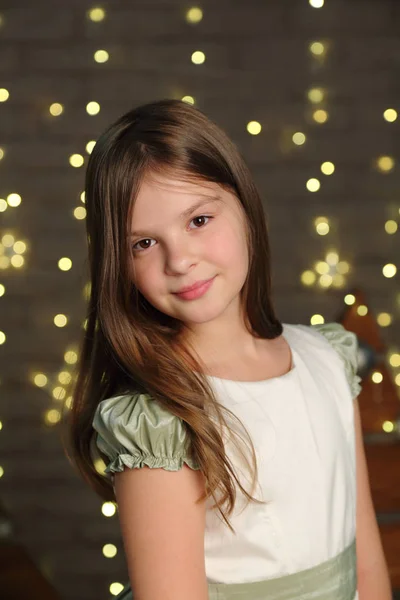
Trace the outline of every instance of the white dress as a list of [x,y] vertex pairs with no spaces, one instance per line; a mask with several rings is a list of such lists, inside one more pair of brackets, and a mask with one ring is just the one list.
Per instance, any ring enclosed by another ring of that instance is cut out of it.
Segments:
[[[253,495],[267,504],[251,503],[245,507],[246,499],[238,488],[235,509],[229,519],[237,534],[232,533],[224,523],[218,512],[209,510],[214,500],[208,499],[205,536],[205,553],[206,575],[209,582],[233,584],[258,581],[285,576],[313,567],[338,555],[354,541],[356,532],[356,487],[355,442],[353,400],[360,391],[360,379],[357,375],[357,337],[336,322],[315,326],[284,324],[283,334],[292,351],[292,369],[283,376],[257,382],[240,382],[207,376],[216,391],[218,400],[238,416],[250,435],[256,451],[258,466],[258,486]],[[110,459],[106,471],[107,475],[128,468],[139,468],[144,465],[176,470],[185,462],[193,468],[198,468],[185,454],[186,435],[182,422],[144,394],[132,394],[105,399],[99,405],[93,422],[99,449]],[[251,480],[241,464],[229,439],[225,438],[226,449],[241,478],[242,485],[249,490]]]

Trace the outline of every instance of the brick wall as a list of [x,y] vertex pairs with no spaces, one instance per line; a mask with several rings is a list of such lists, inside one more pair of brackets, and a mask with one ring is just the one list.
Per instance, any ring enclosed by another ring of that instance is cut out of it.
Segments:
[[[64,367],[63,352],[77,340],[84,312],[82,290],[85,280],[84,222],[72,217],[83,187],[84,170],[71,168],[67,159],[75,152],[86,156],[85,147],[115,118],[136,104],[164,97],[195,96],[196,104],[227,131],[241,148],[262,191],[270,224],[276,301],[281,320],[291,323],[308,323],[315,312],[333,321],[342,307],[344,292],[355,284],[366,291],[371,311],[392,313],[393,324],[381,331],[390,346],[398,350],[400,305],[398,276],[388,280],[382,276],[382,265],[399,260],[399,233],[388,236],[383,227],[388,219],[399,219],[400,199],[398,165],[386,175],[371,166],[379,155],[399,156],[399,120],[388,124],[381,115],[386,108],[399,108],[400,3],[387,0],[326,0],[323,9],[312,9],[306,0],[248,0],[201,2],[204,18],[197,26],[186,23],[185,14],[192,4],[176,0],[105,1],[106,19],[94,24],[85,14],[94,5],[84,0],[65,2],[4,0],[0,1],[0,88],[8,89],[11,97],[0,105],[0,147],[6,152],[0,163],[0,199],[15,191],[22,196],[22,205],[0,213],[0,235],[11,233],[28,244],[25,267],[0,270],[0,281],[7,289],[0,301],[0,328],[8,337],[0,349],[1,402],[0,463],[5,472],[0,481],[0,497],[14,517],[17,535],[66,600],[95,600],[109,598],[108,585],[126,577],[117,519],[101,515],[101,502],[72,471],[62,453],[58,434],[44,422],[45,411],[58,405],[51,395],[51,387],[40,389],[32,384],[32,374],[39,371],[54,379]],[[303,287],[299,277],[333,246],[352,267],[344,289]],[[320,105],[330,113],[326,124],[315,123],[306,91],[315,86],[326,89],[326,100]],[[332,219],[329,236],[318,236],[312,222],[320,215]],[[307,47],[314,40],[322,40],[328,47],[324,60],[314,58]],[[101,548],[106,542],[114,542],[120,550],[114,559],[104,559]],[[252,119],[261,122],[263,129],[259,136],[248,135],[245,124]],[[93,52],[106,48],[111,59],[105,64],[94,63]],[[330,159],[337,168],[330,178],[321,174],[320,164]],[[52,317],[60,312],[69,316],[68,327],[55,328]],[[310,177],[319,177],[322,189],[312,194],[304,186]],[[72,258],[73,269],[62,273],[56,264],[63,255]],[[89,117],[84,106],[93,99],[101,104],[100,114]],[[206,52],[205,64],[194,65],[189,58],[195,49]],[[64,104],[64,114],[52,118],[48,109],[54,101]],[[303,147],[292,144],[291,135],[300,130],[308,137]]]

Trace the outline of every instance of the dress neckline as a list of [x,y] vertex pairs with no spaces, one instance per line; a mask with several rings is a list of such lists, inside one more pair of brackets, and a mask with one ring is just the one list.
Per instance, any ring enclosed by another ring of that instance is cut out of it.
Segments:
[[282,336],[285,340],[291,352],[291,367],[289,371],[279,376],[272,377],[262,380],[248,381],[234,380],[208,375],[205,376],[214,383],[219,383],[223,385],[243,386],[247,386],[253,388],[261,387],[278,383],[282,383],[291,378],[294,374],[296,372],[297,366],[296,352],[290,340],[290,334],[288,337],[288,329],[286,324],[282,324],[283,328]]

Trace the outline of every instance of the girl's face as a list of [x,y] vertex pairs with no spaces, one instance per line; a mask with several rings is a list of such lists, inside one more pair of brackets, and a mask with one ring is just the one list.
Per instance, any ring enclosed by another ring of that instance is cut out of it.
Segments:
[[[241,204],[234,194],[227,191],[217,184],[209,182],[190,183],[156,174],[144,180],[134,206],[130,230],[132,254],[132,280],[143,296],[155,307],[162,312],[188,324],[200,324],[217,319],[228,310],[231,314],[239,308],[239,294],[245,282],[248,270],[248,253],[245,232],[245,214]],[[196,299],[186,300],[175,294],[180,289],[214,277],[212,284],[204,294]]]

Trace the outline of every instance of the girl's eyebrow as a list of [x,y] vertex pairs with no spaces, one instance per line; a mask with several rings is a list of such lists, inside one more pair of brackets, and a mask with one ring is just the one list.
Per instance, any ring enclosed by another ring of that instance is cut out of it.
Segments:
[[[186,209],[179,215],[178,219],[184,219],[191,215],[193,212],[202,206],[211,202],[215,203],[220,200],[220,196],[209,196],[205,197],[203,196],[200,200],[190,207]],[[127,237],[132,237],[144,235],[148,234],[144,231],[132,231]]]

